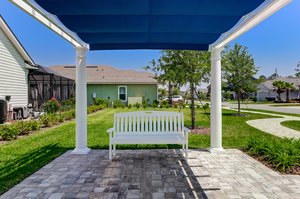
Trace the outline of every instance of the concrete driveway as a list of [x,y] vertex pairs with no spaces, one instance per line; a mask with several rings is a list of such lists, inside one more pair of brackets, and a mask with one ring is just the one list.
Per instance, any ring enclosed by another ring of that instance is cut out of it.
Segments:
[[[285,113],[300,114],[300,106],[277,106],[271,106],[275,104],[241,104],[241,108],[252,109],[257,109],[262,110],[273,111]],[[237,108],[238,106],[239,105],[231,103],[225,102],[223,102],[223,106],[230,108]]]

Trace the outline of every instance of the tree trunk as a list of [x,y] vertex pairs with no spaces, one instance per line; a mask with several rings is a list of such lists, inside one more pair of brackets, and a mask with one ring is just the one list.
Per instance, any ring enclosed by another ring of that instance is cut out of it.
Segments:
[[240,115],[240,91],[237,92],[238,108],[238,115]]
[[172,85],[170,81],[168,84],[168,96],[169,104],[172,105]]
[[192,129],[196,128],[195,127],[195,112],[194,99],[194,95],[195,91],[194,84],[192,83],[190,84],[191,90],[191,111],[192,125]]
[[282,93],[278,92],[278,101],[281,102],[282,101],[281,98],[281,94]]
[[287,89],[286,90],[286,102],[289,102],[289,91],[291,90]]

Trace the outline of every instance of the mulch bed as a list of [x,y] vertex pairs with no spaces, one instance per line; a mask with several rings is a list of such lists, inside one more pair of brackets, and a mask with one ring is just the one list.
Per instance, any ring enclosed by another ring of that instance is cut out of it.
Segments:
[[190,126],[191,132],[189,133],[196,134],[209,135],[210,133],[210,128],[206,127],[197,126],[195,129],[191,129],[191,128]]

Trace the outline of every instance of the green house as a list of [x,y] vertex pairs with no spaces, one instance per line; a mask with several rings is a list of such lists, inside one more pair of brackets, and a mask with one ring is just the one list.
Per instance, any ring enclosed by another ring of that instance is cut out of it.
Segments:
[[[147,99],[151,104],[153,100],[157,100],[157,91],[158,85],[157,80],[154,79],[154,75],[150,73],[130,70],[122,70],[109,66],[102,65],[96,66],[87,66],[87,99],[88,105],[92,105],[95,98],[102,98],[106,99],[115,100],[120,99],[125,105],[132,104],[137,102],[141,103],[142,99]],[[76,70],[75,66],[51,66],[50,68],[65,77],[75,80],[76,74]]]

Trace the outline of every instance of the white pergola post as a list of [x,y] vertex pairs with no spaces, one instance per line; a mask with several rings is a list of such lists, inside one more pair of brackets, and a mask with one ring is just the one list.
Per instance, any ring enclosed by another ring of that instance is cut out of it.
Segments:
[[216,48],[216,47],[211,49],[211,103],[210,124],[211,131],[210,138],[210,150],[211,152],[218,151],[223,151],[222,144],[222,103],[221,99],[222,97],[221,76],[221,53],[223,49],[224,48]]
[[73,151],[73,153],[80,154],[85,154],[89,153],[90,149],[88,148],[87,147],[87,94],[86,73],[86,56],[87,48],[85,47],[79,46],[81,47],[76,47],[76,147]]

